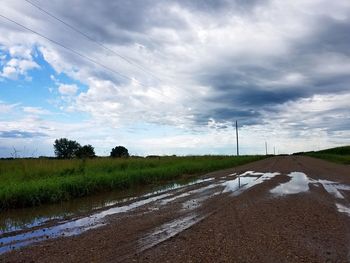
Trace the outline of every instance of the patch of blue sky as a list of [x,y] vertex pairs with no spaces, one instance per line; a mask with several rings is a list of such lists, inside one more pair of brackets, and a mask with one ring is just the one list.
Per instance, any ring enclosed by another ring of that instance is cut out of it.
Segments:
[[[57,74],[53,68],[43,57],[39,50],[35,49],[33,59],[40,67],[27,71],[27,76],[29,79],[22,75],[15,79],[2,78],[0,82],[0,100],[8,104],[15,104],[19,103],[23,107],[39,107],[54,114],[46,118],[59,121],[72,122],[79,120],[86,120],[89,116],[83,113],[62,111],[59,107],[63,105],[58,90],[58,82],[62,84],[75,84],[78,88],[78,93],[87,91],[88,86],[78,81],[71,78],[63,73]],[[5,49],[0,50],[0,55],[9,59],[9,55]],[[54,79],[50,77],[54,75]]]

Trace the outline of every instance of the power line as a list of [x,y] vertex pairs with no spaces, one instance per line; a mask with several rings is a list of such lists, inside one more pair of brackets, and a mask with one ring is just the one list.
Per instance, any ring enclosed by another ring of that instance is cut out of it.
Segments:
[[25,29],[49,41],[83,58],[103,68],[108,70],[113,73],[118,75],[124,78],[132,81],[136,81],[139,85],[146,87],[148,87],[147,86],[138,81],[131,78],[107,66],[90,57],[83,54],[69,47],[42,34],[34,30],[27,27],[22,24],[11,19],[1,14],[0,13],[0,17],[1,17]]
[[91,41],[100,46],[106,50],[114,54],[133,66],[135,66],[144,72],[148,74],[152,75],[152,77],[157,79],[157,80],[161,81],[160,79],[151,72],[150,72],[146,69],[145,68],[126,57],[122,55],[114,50],[106,46],[102,43],[96,40],[76,27],[68,23],[56,16],[50,12],[44,9],[35,3],[29,0],[23,0],[25,1],[38,9],[42,12],[58,21],[73,30],[86,38]]

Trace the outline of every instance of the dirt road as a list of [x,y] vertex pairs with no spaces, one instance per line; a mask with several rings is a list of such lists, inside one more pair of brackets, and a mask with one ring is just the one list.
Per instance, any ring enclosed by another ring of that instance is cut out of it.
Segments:
[[6,232],[0,236],[0,262],[350,262],[350,167],[331,163],[307,157],[286,156],[271,158],[235,168],[207,174],[198,180],[186,185],[176,185],[171,188],[125,200],[109,207],[93,211],[89,214],[35,225],[30,228]]

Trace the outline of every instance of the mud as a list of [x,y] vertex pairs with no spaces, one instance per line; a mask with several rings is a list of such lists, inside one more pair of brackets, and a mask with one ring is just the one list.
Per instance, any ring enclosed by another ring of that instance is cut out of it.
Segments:
[[307,157],[297,157],[275,157],[238,167],[208,174],[199,181],[137,196],[79,214],[57,219],[48,224],[44,220],[37,224],[9,229],[0,236],[0,262],[350,262],[349,246],[350,242],[350,166],[339,165]]

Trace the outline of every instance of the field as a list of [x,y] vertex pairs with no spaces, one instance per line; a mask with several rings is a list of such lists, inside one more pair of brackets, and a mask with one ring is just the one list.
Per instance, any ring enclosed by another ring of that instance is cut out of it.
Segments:
[[350,146],[342,146],[344,147],[339,147],[318,151],[306,152],[304,154],[309,156],[326,160],[342,164],[350,164]]
[[34,206],[46,203],[53,203],[74,198],[88,195],[97,192],[106,191],[114,189],[126,189],[137,186],[143,185],[156,184],[182,177],[188,175],[200,174],[221,169],[232,167],[265,158],[261,156],[242,156],[238,157],[222,156],[192,156],[190,157],[133,158],[123,159],[99,158],[84,160],[28,159],[0,160],[0,210],[12,208]]

